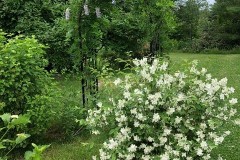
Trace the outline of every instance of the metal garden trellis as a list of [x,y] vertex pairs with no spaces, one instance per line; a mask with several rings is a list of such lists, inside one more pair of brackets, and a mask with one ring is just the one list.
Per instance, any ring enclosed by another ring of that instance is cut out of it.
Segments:
[[[89,98],[96,98],[98,90],[98,75],[91,71],[98,68],[97,59],[99,48],[103,47],[104,45],[101,38],[102,38],[98,31],[101,32],[101,21],[105,13],[111,10],[109,7],[119,4],[124,8],[126,7],[125,4],[131,4],[131,1],[119,0],[120,1],[112,0],[72,0],[78,5],[77,14],[73,19],[77,25],[74,29],[78,31],[74,35],[76,39],[78,39],[77,43],[80,54],[80,63],[79,67],[82,74],[81,83],[82,96],[82,100],[83,106],[86,106]],[[147,29],[147,31],[151,36],[149,39],[149,54],[150,58],[157,56],[160,52],[160,56],[163,56],[163,45],[162,34],[166,34],[160,30],[168,28],[167,22],[168,24],[171,20],[166,19],[170,15],[172,5],[171,0],[161,1],[157,0],[153,2],[151,1],[139,1],[139,5],[142,7],[133,7],[133,14],[143,14],[140,12],[145,12],[147,21],[148,21],[150,26],[156,26],[155,30]],[[67,20],[71,19],[70,16],[70,9],[68,8],[65,16]],[[103,14],[101,11],[101,7],[103,7]],[[141,9],[135,12],[134,9]],[[145,9],[146,4],[149,8]],[[105,6],[110,5],[107,7]]]

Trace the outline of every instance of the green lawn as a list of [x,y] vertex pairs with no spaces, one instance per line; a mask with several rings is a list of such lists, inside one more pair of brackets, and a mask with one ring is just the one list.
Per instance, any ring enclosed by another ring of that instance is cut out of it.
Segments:
[[[190,61],[195,59],[199,60],[199,65],[208,69],[209,73],[211,73],[214,77],[218,78],[222,78],[227,77],[229,81],[228,84],[236,89],[235,96],[240,99],[240,54],[229,55],[205,54],[194,54],[178,53],[174,53],[170,55],[173,67],[176,69],[186,60]],[[105,135],[97,136],[92,136],[85,132],[85,133],[71,141],[63,143],[52,143],[52,146],[48,149],[44,155],[44,160],[86,160],[91,159],[91,155],[97,154],[98,150],[101,145],[101,143],[106,137]],[[214,150],[212,155],[213,159],[217,159],[219,153],[227,160],[239,160],[240,154],[240,126],[233,126],[227,123],[223,128],[223,129],[232,131],[232,134],[226,138],[223,144]],[[72,86],[71,81],[67,81],[67,83],[62,83],[63,87],[69,88],[69,86]],[[74,85],[75,90],[78,86],[80,91],[80,89],[75,80]],[[240,114],[240,109],[238,109],[238,110]],[[240,115],[236,118],[240,118]]]

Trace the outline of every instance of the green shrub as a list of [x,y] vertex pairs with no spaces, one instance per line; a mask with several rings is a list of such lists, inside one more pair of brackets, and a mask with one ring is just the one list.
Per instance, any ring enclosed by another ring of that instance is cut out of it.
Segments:
[[46,49],[46,53],[47,53],[45,57],[47,58],[50,64],[50,65],[51,68],[48,69],[55,69],[59,72],[64,69],[72,70],[73,65],[73,60],[70,53],[68,53],[68,51],[70,47],[70,40],[67,40],[66,36],[68,27],[68,25],[65,19],[59,19],[61,18],[54,20],[54,26],[45,31],[37,37],[39,38],[37,39],[42,39],[40,40],[49,47]]
[[231,117],[235,115],[237,111],[235,106],[238,102],[237,98],[233,98],[234,88],[227,86],[227,77],[220,80],[212,78],[205,68],[199,69],[196,60],[181,70],[173,73],[169,67],[168,62],[160,62],[155,59],[152,64],[147,64],[147,58],[140,60],[135,60],[133,63],[137,66],[133,75],[128,75],[123,79],[118,78],[114,83],[122,97],[116,97],[116,93],[110,100],[111,105],[99,102],[98,107],[88,111],[89,115],[87,119],[88,124],[93,128],[93,134],[99,134],[99,128],[105,128],[109,125],[113,130],[109,133],[113,136],[104,143],[100,151],[100,155],[94,159],[141,159],[154,160],[159,159],[163,160],[178,159],[195,160],[202,159],[206,160],[211,159],[211,151],[223,142],[224,138],[230,134],[230,131],[220,129],[224,123],[231,122]]
[[[0,114],[0,159],[7,159],[7,158],[10,154],[16,147],[21,145],[23,141],[24,141],[31,136],[28,134],[22,133],[18,133],[20,132],[15,129],[30,123],[29,117],[26,115],[12,115],[9,113],[4,113],[4,112]],[[5,106],[5,104],[4,103],[0,103],[0,112],[2,112],[2,111]],[[13,133],[14,133],[13,136],[8,134]]]
[[35,96],[39,94],[43,93],[50,81],[49,75],[45,72],[44,68],[47,64],[47,60],[43,59],[44,51],[44,46],[38,43],[36,39],[32,38],[28,38],[16,37],[16,38],[9,40],[0,51],[0,100],[6,104],[5,111],[13,113],[23,113],[27,111],[26,103]]
[[26,131],[32,135],[39,134],[43,133],[49,126],[50,121],[54,118],[55,114],[52,109],[58,105],[57,101],[58,93],[53,86],[52,80],[49,73],[44,70],[44,67],[48,64],[47,60],[43,58],[45,53],[43,45],[39,44],[37,40],[33,36],[32,38],[19,36],[9,40],[4,44],[4,36],[1,37],[2,41],[0,44],[2,44],[2,48],[0,51],[0,101],[4,102],[6,106],[3,110],[5,113],[18,114],[28,114],[31,118],[32,123],[26,127],[25,131]]

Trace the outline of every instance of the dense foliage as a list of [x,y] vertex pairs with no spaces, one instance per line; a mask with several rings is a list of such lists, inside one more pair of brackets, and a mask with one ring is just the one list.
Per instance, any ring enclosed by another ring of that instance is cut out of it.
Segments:
[[61,21],[64,16],[65,5],[67,1],[55,0],[9,0],[0,0],[0,28],[5,32],[10,33],[14,35],[18,35],[20,33],[28,36],[35,35],[38,40],[42,43],[50,47],[46,50],[48,53],[44,56],[50,61],[50,69],[54,68],[59,70],[67,68],[72,65],[69,54],[67,53],[69,44],[65,42],[67,29]]
[[[0,66],[1,70],[0,75],[1,101],[6,104],[6,110],[13,113],[21,113],[26,112],[28,108],[25,107],[28,100],[34,97],[35,95],[42,94],[46,88],[46,85],[49,83],[50,79],[46,73],[43,68],[47,65],[47,61],[43,57],[44,51],[43,46],[38,43],[35,39],[31,38],[27,38],[23,39],[22,37],[17,37],[8,41],[1,50],[0,61]],[[5,42],[1,42],[2,44]]]
[[222,0],[216,0],[216,2],[212,8],[212,16],[211,14],[212,22],[212,26],[214,29],[211,35],[217,40],[218,44],[217,48],[224,49],[231,49],[235,47],[240,45],[240,1],[238,0],[230,0],[226,1]]
[[[24,141],[28,138],[31,136],[29,134],[21,133],[17,132],[15,129],[30,123],[29,116],[28,118],[25,114],[24,116],[12,115],[10,113],[6,113],[1,110],[5,107],[5,105],[4,103],[0,103],[1,112],[0,117],[1,121],[0,122],[0,129],[1,129],[0,133],[1,137],[0,142],[0,159],[7,159],[7,157],[11,152],[12,151]],[[9,132],[10,133],[15,130],[14,137],[9,136]]]
[[19,114],[28,114],[31,118],[32,123],[28,127],[28,133],[35,134],[40,134],[48,128],[52,113],[51,108],[57,105],[55,98],[57,97],[56,92],[53,87],[52,81],[50,75],[43,69],[47,64],[47,60],[43,58],[44,54],[44,46],[38,43],[38,41],[34,38],[26,38],[19,36],[16,37],[7,41],[5,39],[3,34],[1,34],[1,45],[2,47],[0,51],[0,100],[5,103],[6,106],[2,109],[4,113]]

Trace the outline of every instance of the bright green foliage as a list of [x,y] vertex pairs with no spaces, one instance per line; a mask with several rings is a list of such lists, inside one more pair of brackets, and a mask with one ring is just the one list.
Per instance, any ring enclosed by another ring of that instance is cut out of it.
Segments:
[[[23,142],[28,138],[30,137],[30,135],[24,133],[16,134],[16,132],[15,128],[19,128],[19,127],[27,125],[29,123],[30,123],[29,117],[25,115],[19,115],[21,116],[16,115],[12,115],[9,113],[4,113],[0,115],[1,122],[0,123],[0,159],[2,158],[6,159],[7,157],[14,148],[19,145]],[[14,131],[14,137],[12,137],[11,138],[10,133],[13,133]],[[4,103],[1,103],[0,106],[2,108],[4,107]]]
[[[39,43],[34,37],[30,38],[29,37],[25,38],[17,35],[17,37],[7,41],[7,43],[1,43],[3,47],[0,51],[0,101],[4,102],[6,106],[3,110],[4,113],[19,114],[28,114],[31,118],[32,123],[27,126],[24,130],[32,135],[41,134],[49,127],[50,120],[53,118],[54,114],[52,111],[52,108],[59,105],[56,99],[58,96],[57,91],[53,86],[50,75],[43,69],[47,64],[47,60],[43,58],[45,51],[43,50],[45,47]],[[4,40],[4,38],[0,38]]]
[[26,112],[28,108],[26,108],[26,103],[36,95],[43,93],[49,83],[50,79],[47,73],[45,72],[43,67],[47,65],[47,60],[43,59],[44,51],[44,46],[40,44],[33,38],[24,38],[19,36],[15,38],[8,41],[0,51],[0,93],[1,97],[0,100],[6,104],[5,112],[6,111],[13,113],[21,113]]
[[38,40],[42,43],[50,47],[46,50],[47,54],[45,56],[50,62],[52,67],[59,70],[66,68],[70,68],[71,63],[69,54],[67,52],[69,43],[65,42],[66,28],[61,21],[62,17],[63,18],[65,7],[67,0],[63,1],[64,0],[0,0],[0,28],[2,28],[4,32],[11,33],[17,35],[20,33],[28,36],[35,35]]
[[43,159],[41,157],[42,153],[51,145],[45,145],[39,146],[33,143],[32,144],[33,148],[34,147],[33,151],[29,151],[25,152],[24,158],[26,159],[24,160],[39,160]]

